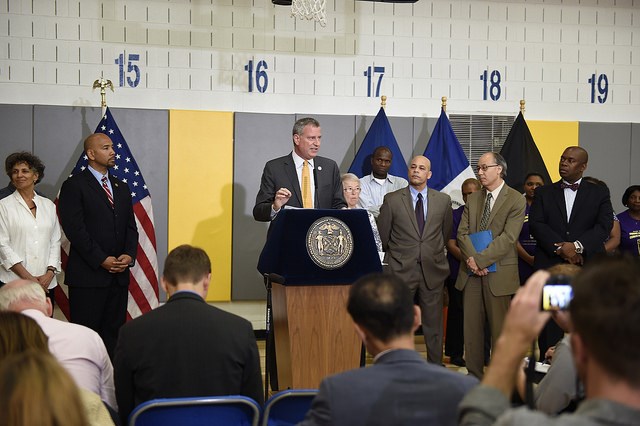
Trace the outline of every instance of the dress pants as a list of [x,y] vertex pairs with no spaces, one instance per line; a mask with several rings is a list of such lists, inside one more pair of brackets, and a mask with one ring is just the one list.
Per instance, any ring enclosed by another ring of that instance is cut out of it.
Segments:
[[493,348],[502,330],[503,323],[511,300],[511,296],[494,296],[490,291],[487,279],[482,277],[473,276],[468,279],[463,291],[464,322],[465,359],[468,372],[479,379],[483,378],[485,359],[485,321],[488,320]]
[[464,345],[463,324],[464,320],[463,301],[463,292],[455,288],[455,278],[449,277],[446,281],[446,285],[449,297],[449,302],[447,312],[447,320],[445,346],[445,355],[454,358],[462,358],[464,351]]
[[69,286],[69,301],[71,321],[88,327],[97,332],[103,340],[110,358],[113,360],[114,352],[118,336],[119,328],[124,324],[126,320],[128,293],[128,287],[115,285],[115,279],[113,285],[106,287],[87,287]]

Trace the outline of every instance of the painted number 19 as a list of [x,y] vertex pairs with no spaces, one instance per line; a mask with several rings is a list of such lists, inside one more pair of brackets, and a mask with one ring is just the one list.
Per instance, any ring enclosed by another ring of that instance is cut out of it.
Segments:
[[[604,104],[608,96],[608,78],[606,74],[601,74],[597,76],[597,90],[599,94],[597,98],[599,103]],[[596,87],[596,74],[592,74],[590,79],[588,81],[591,85],[591,103],[595,103]]]
[[483,100],[487,100],[489,95],[492,101],[496,101],[500,99],[501,93],[501,73],[497,70],[493,70],[489,79],[488,75],[488,71],[486,69],[480,76],[480,80],[483,81]]

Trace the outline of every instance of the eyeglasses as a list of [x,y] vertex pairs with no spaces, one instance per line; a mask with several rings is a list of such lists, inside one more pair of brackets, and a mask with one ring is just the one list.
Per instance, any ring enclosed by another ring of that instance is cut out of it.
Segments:
[[484,172],[486,172],[489,168],[494,167],[500,166],[498,164],[494,164],[492,165],[478,165],[476,168],[478,172],[481,170]]
[[344,188],[343,191],[349,193],[354,193],[362,191],[360,187],[356,187],[354,188],[350,187],[348,188]]

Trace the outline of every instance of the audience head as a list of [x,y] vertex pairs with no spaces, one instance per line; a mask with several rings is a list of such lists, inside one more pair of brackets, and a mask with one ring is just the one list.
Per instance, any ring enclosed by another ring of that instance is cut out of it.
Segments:
[[625,191],[622,197],[622,204],[626,207],[635,212],[640,212],[640,185],[630,185]]
[[48,343],[48,339],[36,321],[29,317],[18,312],[0,311],[0,366],[5,358],[5,357],[31,349],[49,354]]
[[45,166],[41,160],[36,156],[29,152],[23,151],[10,154],[5,161],[5,170],[12,183],[15,186],[14,180],[20,168],[25,167],[33,174],[35,185],[43,179],[44,175]]
[[528,201],[533,200],[534,194],[536,188],[545,184],[544,177],[540,174],[536,172],[528,173],[525,178],[524,183],[525,196]]
[[211,263],[208,255],[203,249],[185,244],[177,247],[170,252],[165,261],[162,280],[163,286],[165,290],[170,295],[184,286],[190,287],[194,287],[205,297],[208,289],[211,273]]
[[567,148],[566,148],[561,156],[559,164],[559,173],[562,178],[569,183],[573,183],[582,178],[583,174],[587,167],[588,159],[588,154],[586,150],[578,146],[572,146]]
[[347,204],[348,208],[352,209],[356,207],[358,203],[361,190],[359,178],[355,174],[351,173],[346,173],[341,176],[341,180],[343,189],[343,196]]
[[461,184],[461,191],[463,199],[466,205],[468,195],[469,195],[482,189],[482,184],[478,179],[474,178],[468,178]]
[[575,360],[579,372],[585,381],[587,372],[594,370],[590,366],[596,365],[614,379],[629,383],[636,388],[640,386],[640,371],[637,364],[640,357],[640,295],[640,262],[632,257],[620,256],[592,259],[574,279],[573,291],[574,295],[569,310],[573,325],[572,340]]
[[41,426],[86,426],[88,423],[80,396],[79,390],[72,378],[51,354],[33,350],[29,350],[24,352],[10,355],[0,363],[0,426],[36,425]]
[[583,180],[587,181],[594,184],[602,186],[608,189],[608,187],[606,183],[604,181],[594,177],[590,176],[583,176]]
[[388,343],[398,337],[411,336],[419,324],[419,308],[413,304],[413,298],[407,285],[394,275],[376,273],[367,275],[357,280],[351,287],[347,306],[347,310],[358,327],[374,338],[384,343]]
[[372,173],[375,178],[379,179],[383,179],[387,177],[389,169],[392,163],[393,154],[389,148],[385,146],[378,146],[373,152],[371,156],[371,163]]
[[0,288],[0,310],[9,310],[19,312],[28,309],[36,309],[50,317],[53,309],[50,300],[46,297],[46,293],[40,285],[34,282],[27,280],[18,279],[10,282]]

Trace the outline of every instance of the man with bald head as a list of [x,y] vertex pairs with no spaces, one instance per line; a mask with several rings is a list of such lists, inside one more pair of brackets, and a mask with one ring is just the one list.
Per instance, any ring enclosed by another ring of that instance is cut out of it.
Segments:
[[[613,225],[613,211],[608,188],[581,179],[588,163],[588,152],[582,148],[577,146],[570,146],[564,150],[559,163],[559,173],[562,179],[554,184],[536,188],[534,199],[529,212],[529,225],[531,234],[536,240],[536,255],[534,261],[534,269],[545,269],[560,263],[567,263],[581,265],[597,254],[604,252],[604,243],[608,237]],[[541,353],[563,336],[562,330],[550,322],[540,335],[539,342]]]
[[85,139],[84,148],[89,164],[85,170],[72,176],[63,183],[60,193],[58,207],[62,227],[71,245],[64,281],[69,287],[70,321],[92,328],[102,337],[109,353],[112,358],[120,326],[126,321],[129,278],[129,268],[134,264],[137,248],[138,234],[133,211],[131,196],[127,185],[110,174],[108,170],[115,165],[115,154],[112,141],[105,133],[95,133]]
[[413,295],[417,295],[421,311],[421,322],[427,350],[427,361],[438,364],[442,364],[443,318],[443,299],[444,283],[449,274],[449,267],[445,252],[445,246],[451,233],[452,223],[451,199],[448,195],[427,187],[427,182],[431,175],[431,161],[423,156],[416,156],[411,161],[409,169],[409,186],[385,195],[378,219],[378,227],[385,253],[385,271],[397,276],[408,285]]

